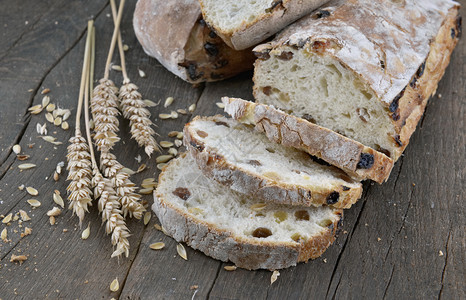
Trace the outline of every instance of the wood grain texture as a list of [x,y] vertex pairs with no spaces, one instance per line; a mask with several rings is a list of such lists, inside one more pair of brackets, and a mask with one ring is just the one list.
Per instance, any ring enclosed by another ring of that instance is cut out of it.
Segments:
[[[112,247],[103,227],[95,204],[85,218],[84,227],[90,222],[92,236],[83,242],[77,219],[67,208],[58,218],[56,226],[49,225],[46,212],[54,206],[52,195],[56,188],[65,198],[65,172],[57,183],[50,178],[57,163],[65,160],[66,145],[73,132],[61,130],[48,123],[49,134],[65,143],[56,147],[36,137],[36,124],[46,122],[43,114],[30,116],[26,111],[28,106],[40,103],[42,88],[51,88],[51,101],[75,112],[87,17],[96,16],[97,44],[96,80],[101,76],[112,28],[107,1],[80,1],[48,0],[36,5],[27,0],[0,3],[18,18],[2,18],[8,26],[0,43],[0,100],[3,105],[0,114],[0,214],[16,213],[21,209],[27,211],[32,220],[19,225],[17,221],[8,226],[0,222],[0,231],[7,227],[9,242],[0,242],[0,299],[24,298],[109,299],[205,299],[344,299],[348,298],[367,299],[385,298],[416,299],[465,299],[466,295],[464,280],[466,239],[463,202],[465,198],[465,153],[466,45],[463,38],[453,54],[451,63],[405,153],[396,165],[388,182],[382,185],[365,182],[362,200],[345,212],[344,225],[336,242],[319,259],[281,271],[277,281],[270,286],[271,272],[238,270],[231,272],[222,269],[229,263],[221,263],[187,247],[188,262],[176,255],[176,242],[153,227],[157,220],[154,215],[147,227],[134,220],[129,220],[131,250],[129,259],[111,259]],[[161,104],[151,109],[152,118],[157,124],[158,140],[174,140],[166,136],[169,131],[178,130],[195,115],[211,115],[223,112],[215,104],[223,96],[252,99],[252,73],[246,73],[226,81],[207,84],[194,88],[168,72],[155,60],[146,56],[136,40],[132,31],[131,16],[135,1],[128,1],[122,25],[123,42],[130,46],[127,57],[129,75],[145,97]],[[131,178],[138,184],[145,178],[159,176],[153,156],[150,160],[129,136],[127,121],[121,121],[121,141],[114,152],[127,167],[135,169],[140,165],[134,158],[140,155],[149,168]],[[20,163],[9,149],[19,141],[25,154],[32,155],[28,162],[37,163],[37,168],[20,172],[17,167]],[[33,198],[17,188],[22,184],[37,187],[42,207],[32,210],[25,200]],[[191,103],[198,103],[194,114],[181,115],[175,120],[159,120],[158,115],[180,108],[186,109]],[[12,254],[25,254],[29,258],[22,265],[9,263]],[[109,289],[110,282],[117,277],[120,283],[120,291],[113,293]],[[148,245],[162,240],[166,245],[162,251],[151,250]],[[162,103],[169,95],[176,99],[170,107],[164,108]],[[111,79],[121,85],[121,74],[111,71]],[[32,228],[32,235],[20,238],[25,226]],[[146,73],[146,78],[139,78],[138,67]],[[152,204],[151,195],[142,198]],[[113,61],[120,64],[116,51]],[[29,26],[21,26],[29,18]],[[68,121],[74,125],[74,115]],[[464,17],[466,8],[460,9]]]

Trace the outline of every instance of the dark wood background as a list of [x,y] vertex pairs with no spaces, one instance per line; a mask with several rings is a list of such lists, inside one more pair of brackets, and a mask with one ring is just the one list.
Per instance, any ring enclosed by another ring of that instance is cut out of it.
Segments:
[[[93,17],[96,21],[97,47],[96,78],[101,78],[113,25],[107,0],[28,0],[14,1],[0,0],[1,37],[0,54],[0,214],[16,213],[22,208],[33,218],[20,229],[17,221],[8,226],[0,222],[0,229],[8,228],[9,243],[0,242],[0,299],[24,298],[109,299],[206,299],[322,299],[326,298],[405,299],[465,299],[465,211],[463,207],[465,196],[465,147],[466,47],[464,36],[453,54],[450,65],[404,155],[397,163],[388,182],[382,185],[366,182],[363,198],[345,214],[344,226],[336,242],[319,259],[284,270],[274,284],[270,285],[271,272],[237,270],[231,273],[222,269],[226,265],[189,248],[187,262],[176,255],[176,242],[155,229],[156,217],[147,225],[133,220],[127,222],[132,233],[129,259],[111,259],[112,247],[103,227],[95,205],[86,216],[83,228],[79,228],[77,218],[68,210],[58,217],[55,227],[49,224],[46,212],[54,206],[52,195],[56,188],[65,196],[66,190],[65,173],[57,183],[51,177],[57,163],[65,160],[67,142],[74,130],[65,131],[48,123],[49,134],[55,136],[64,145],[56,146],[37,138],[36,124],[46,122],[44,114],[30,115],[26,108],[41,103],[43,88],[50,88],[51,101],[64,108],[75,110],[80,78],[87,20]],[[156,60],[145,55],[134,36],[131,19],[135,1],[129,1],[122,23],[123,42],[130,46],[127,56],[129,74],[145,97],[156,102],[170,96],[176,99],[170,109],[185,108],[197,102],[195,114],[210,115],[222,112],[214,103],[223,95],[252,98],[251,72],[226,81],[193,87],[168,72]],[[128,122],[121,121],[121,141],[116,150],[119,159],[129,168],[137,169],[138,164],[134,158],[140,153],[149,168],[132,179],[138,184],[145,178],[158,176],[154,158],[148,159],[128,134]],[[160,106],[151,109],[161,140],[172,140],[165,135],[172,130],[180,130],[193,115],[181,116],[175,120],[157,120],[158,113],[170,111]],[[38,167],[20,172],[12,146],[18,142]],[[37,187],[42,206],[32,211],[26,200],[33,198],[17,188],[22,184]],[[22,265],[11,263],[9,258],[13,255],[25,254],[29,258]],[[166,242],[166,247],[161,251],[150,250],[149,245],[158,241]],[[91,238],[81,241],[81,232],[90,221]],[[120,283],[119,292],[110,292],[109,285],[117,277]],[[30,236],[19,238],[25,225],[33,229]],[[112,70],[111,78],[121,85],[121,74]],[[138,68],[146,72],[147,78],[138,77]],[[152,202],[151,196],[144,196],[145,201]],[[74,115],[68,121],[74,125]],[[113,61],[120,63],[117,54]],[[32,150],[26,145],[34,143]]]

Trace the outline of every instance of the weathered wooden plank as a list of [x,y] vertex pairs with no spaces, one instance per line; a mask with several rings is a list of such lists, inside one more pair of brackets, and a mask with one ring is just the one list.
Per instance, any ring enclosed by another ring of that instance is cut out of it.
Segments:
[[[106,0],[92,1],[83,1],[52,0],[39,3],[35,1],[11,1],[2,5],[2,27],[7,29],[5,33],[7,39],[2,40],[0,50],[0,71],[1,75],[0,86],[0,95],[3,106],[9,109],[0,109],[0,128],[9,128],[0,132],[0,164],[4,162],[15,142],[20,136],[29,120],[29,115],[26,110],[32,102],[35,93],[43,88],[42,81],[51,68],[72,48],[87,26],[87,18],[100,12],[106,4]],[[10,14],[15,11],[19,14]],[[26,25],[26,21],[32,22]]]
[[[45,212],[53,207],[52,192],[57,188],[65,198],[66,185],[64,172],[59,182],[55,183],[51,178],[57,162],[65,160],[67,140],[75,133],[71,130],[65,131],[48,124],[49,133],[64,143],[54,149],[53,145],[38,139],[35,127],[37,122],[46,123],[43,113],[32,117],[20,141],[25,153],[31,154],[30,162],[37,163],[37,168],[19,173],[17,167],[21,163],[9,155],[13,168],[8,170],[0,182],[1,195],[0,214],[16,213],[21,209],[27,211],[32,220],[24,223],[20,229],[17,221],[8,226],[0,224],[2,229],[7,226],[10,243],[1,243],[0,252],[3,262],[0,277],[0,296],[5,299],[10,299],[16,296],[27,298],[78,298],[89,299],[118,297],[120,292],[110,293],[109,284],[117,276],[121,287],[124,286],[126,275],[138,250],[144,230],[143,223],[132,220],[128,222],[132,235],[130,239],[131,246],[129,258],[120,260],[109,258],[112,251],[110,237],[106,235],[95,206],[91,208],[91,213],[86,215],[84,227],[90,222],[91,230],[91,237],[85,241],[80,240],[81,232],[77,225],[77,218],[71,216],[70,210],[65,210],[57,219],[57,225],[50,226]],[[196,89],[181,81],[175,80],[174,76],[147,57],[139,47],[132,47],[128,52],[129,74],[135,83],[139,85],[144,96],[153,100],[164,99],[169,95],[176,98],[173,108],[186,106],[182,99],[198,99],[202,91],[202,87]],[[62,107],[75,110],[79,84],[84,46],[84,39],[80,39],[79,43],[67,53],[47,75],[41,85],[52,89],[50,96],[52,101]],[[158,172],[155,166],[155,156],[149,160],[145,154],[129,136],[127,121],[121,121],[121,131],[122,143],[116,147],[115,152],[122,163],[135,170],[139,166],[135,159],[140,154],[143,162],[149,166],[146,170],[132,178],[138,184],[143,178],[152,177]],[[96,78],[102,76],[105,58],[113,28],[111,19],[107,15],[109,7],[96,19],[97,45]],[[39,194],[36,198],[42,202],[42,206],[32,211],[25,199],[33,198],[17,188],[22,183],[33,186],[39,190]],[[173,120],[158,122],[158,130],[162,135],[188,120],[189,115]],[[131,28],[131,12],[134,8],[135,2],[128,2],[122,28]],[[28,260],[21,266],[9,262],[11,254],[28,254]],[[125,40],[131,45],[137,45],[130,29],[124,31]],[[29,236],[20,239],[20,231],[24,230],[24,225],[32,228],[33,233]],[[151,109],[154,120],[159,113],[167,110],[161,105]],[[117,84],[121,84],[121,75],[113,71],[111,75]],[[147,78],[139,78],[137,66],[146,71]],[[68,12],[62,12],[66,16],[74,15],[76,7],[70,6]],[[33,100],[34,105],[40,103],[42,96],[38,93]],[[28,148],[27,143],[35,143],[33,150]],[[74,125],[74,115],[68,121]],[[144,200],[150,200],[150,196],[144,196]],[[87,18],[82,17],[83,26]],[[118,63],[118,56],[113,60]]]

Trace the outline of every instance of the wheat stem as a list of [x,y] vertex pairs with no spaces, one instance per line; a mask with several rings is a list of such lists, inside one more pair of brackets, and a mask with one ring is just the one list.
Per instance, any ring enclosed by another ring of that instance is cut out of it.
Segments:
[[104,79],[107,80],[109,77],[110,64],[111,64],[113,53],[115,48],[118,35],[119,31],[119,27],[121,22],[124,4],[125,4],[125,0],[121,0],[120,2],[117,19],[116,18],[114,31],[113,33],[110,47],[105,67]]
[[[124,80],[123,79],[123,84],[131,82],[127,74],[126,66],[125,57],[122,40],[120,28],[118,28],[118,46],[120,57],[121,63],[122,73]],[[110,1],[112,12],[113,19],[115,27],[117,26],[116,21],[117,23],[117,14],[115,0],[110,0]]]
[[86,91],[84,99],[84,105],[85,125],[87,140],[89,147],[91,157],[92,169],[97,168],[97,164],[93,147],[91,136],[89,120],[89,97],[92,92],[93,78],[94,67],[95,61],[95,27],[92,27],[91,49],[89,66],[90,64],[90,69],[88,73],[88,79],[86,83]]
[[88,29],[85,47],[85,51],[82,71],[80,87],[78,99],[78,105],[76,114],[75,129],[75,134],[81,133],[80,132],[80,123],[81,115],[83,100],[84,93],[86,81],[86,77],[88,73],[89,61],[89,54],[91,38],[92,34],[93,20],[89,20],[88,23]]

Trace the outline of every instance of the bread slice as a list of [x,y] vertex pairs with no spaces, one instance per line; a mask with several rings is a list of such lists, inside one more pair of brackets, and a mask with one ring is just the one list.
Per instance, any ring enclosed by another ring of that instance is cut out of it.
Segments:
[[235,192],[202,175],[193,158],[183,153],[179,158],[173,160],[161,171],[152,208],[162,225],[165,232],[179,242],[184,242],[193,247],[216,259],[233,262],[236,266],[247,269],[268,269],[272,270],[284,268],[318,257],[333,243],[338,225],[342,220],[342,211],[328,207],[308,208],[284,205],[266,204],[252,197]]
[[428,99],[434,92],[449,62],[450,55],[458,41],[461,30],[461,19],[458,15],[459,3],[449,0],[409,0],[397,1],[375,0],[355,0],[351,1],[334,1],[331,5],[303,18],[283,31],[271,42],[258,46],[254,50],[259,58],[255,63],[254,86],[254,96],[259,103],[272,105],[296,116],[313,118],[316,124],[330,129],[386,154],[394,160],[399,159],[424,111]]
[[223,97],[222,101],[225,105],[225,112],[232,116],[232,118],[245,124],[255,125],[256,130],[260,132],[264,132],[270,140],[280,144],[302,150],[327,162],[343,170],[352,176],[361,179],[371,179],[379,183],[387,180],[393,166],[393,160],[384,154],[326,128],[321,127],[307,120],[287,114],[282,111],[266,105],[251,102],[236,98]]
[[199,0],[204,18],[209,25],[214,28],[217,33],[228,45],[237,50],[242,50],[256,45],[285,27],[289,24],[310,12],[328,1],[328,0],[264,0],[225,0],[221,1],[215,0]]
[[184,126],[184,141],[187,148],[196,160],[200,168],[208,178],[212,178],[238,192],[259,198],[266,202],[295,205],[310,206],[330,205],[337,208],[348,208],[360,198],[362,191],[361,183],[352,179],[342,171],[334,167],[320,164],[316,162],[306,153],[271,142],[266,136],[254,130],[254,128],[221,116],[197,118]]
[[245,71],[253,68],[254,55],[251,50],[237,51],[226,45],[206,24],[202,18],[200,6],[197,0],[179,0],[169,1],[147,0],[139,0],[136,5],[133,21],[133,25],[136,36],[146,53],[155,58],[167,69],[184,80],[193,84],[208,81],[216,81],[228,78]]

